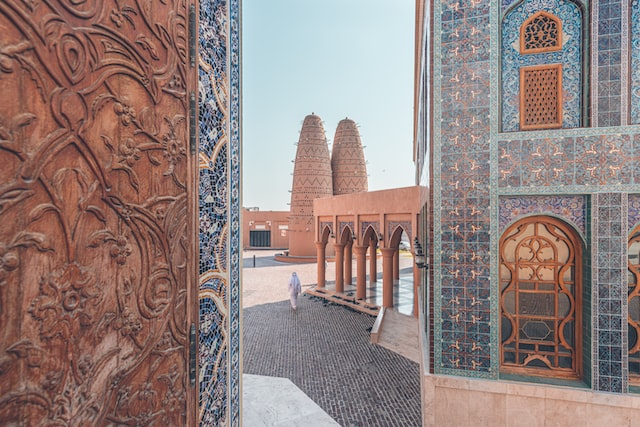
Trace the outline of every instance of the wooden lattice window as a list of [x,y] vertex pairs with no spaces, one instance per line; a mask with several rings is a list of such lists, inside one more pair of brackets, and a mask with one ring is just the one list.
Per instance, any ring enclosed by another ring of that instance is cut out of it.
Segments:
[[556,51],[562,48],[562,21],[557,17],[544,11],[540,11],[525,21],[521,27],[520,34],[520,53],[527,54]]
[[520,68],[520,129],[525,130],[562,128],[562,64],[552,64]]
[[575,232],[559,220],[549,217],[537,216],[522,220],[507,229],[500,241],[500,252],[501,372],[516,374],[576,378],[581,377],[581,244]]
[[628,245],[628,356],[629,378],[631,383],[635,385],[640,385],[640,228],[637,228],[630,238]]

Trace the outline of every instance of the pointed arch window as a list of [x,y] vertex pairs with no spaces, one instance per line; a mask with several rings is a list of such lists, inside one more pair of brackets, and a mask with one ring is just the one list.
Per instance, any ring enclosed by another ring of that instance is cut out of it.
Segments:
[[539,11],[524,22],[521,27],[520,38],[520,50],[522,54],[528,54],[557,51],[562,49],[562,23],[559,18],[549,13],[543,11]]
[[524,219],[507,229],[500,240],[500,251],[501,371],[507,373],[580,379],[582,367],[581,288],[581,245],[577,234],[563,222],[551,217],[538,216]]
[[628,246],[628,358],[629,378],[631,384],[640,385],[640,227],[637,227],[634,231],[629,239]]
[[556,0],[553,7],[546,3],[533,0],[522,0],[506,10],[501,23],[501,81],[500,128],[504,132],[568,128],[576,128],[583,125],[584,115],[584,52],[585,27],[583,6],[571,0]]

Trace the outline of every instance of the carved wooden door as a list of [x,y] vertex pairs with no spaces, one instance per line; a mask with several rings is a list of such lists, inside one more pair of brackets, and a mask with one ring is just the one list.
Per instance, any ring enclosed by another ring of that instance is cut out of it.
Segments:
[[190,4],[183,0],[1,0],[0,11],[0,425],[41,426],[179,426],[195,424],[196,410],[194,380],[190,378],[189,347],[191,326],[195,321],[195,293],[188,284],[196,284],[195,183],[194,158],[189,147],[191,93],[195,90],[195,68],[190,64],[188,36]]

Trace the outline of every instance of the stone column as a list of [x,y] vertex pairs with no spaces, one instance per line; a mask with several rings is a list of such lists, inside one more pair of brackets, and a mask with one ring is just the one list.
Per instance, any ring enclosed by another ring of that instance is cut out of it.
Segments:
[[344,281],[345,285],[352,285],[353,279],[352,281],[353,276],[352,271],[352,252],[353,242],[351,241],[345,245],[345,251],[344,249],[345,254],[344,259]]
[[394,254],[395,250],[391,248],[383,248],[381,249],[383,260],[382,270],[383,280],[383,306],[387,308],[393,308],[393,290],[394,286],[393,279],[393,262]]
[[326,272],[326,262],[325,253],[326,243],[322,242],[316,242],[317,262],[317,288],[325,288]]
[[366,256],[367,246],[353,246],[356,254],[356,275],[356,299],[366,299]]
[[335,291],[338,293],[344,293],[344,275],[343,271],[344,263],[344,244],[334,244],[335,254]]
[[370,284],[373,285],[377,282],[377,242],[372,239],[369,246],[370,250]]
[[395,248],[395,252],[393,258],[393,277],[394,283],[399,282],[400,277],[399,258],[399,250]]

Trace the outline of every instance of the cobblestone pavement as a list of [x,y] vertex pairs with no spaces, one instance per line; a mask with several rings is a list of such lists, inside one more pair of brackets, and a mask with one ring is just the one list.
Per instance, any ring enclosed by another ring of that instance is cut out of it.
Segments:
[[408,426],[421,426],[419,365],[387,349],[370,343],[368,335],[376,318],[309,296],[299,298],[298,311],[292,311],[288,300],[251,306],[244,309],[243,373],[288,378],[343,427]]

